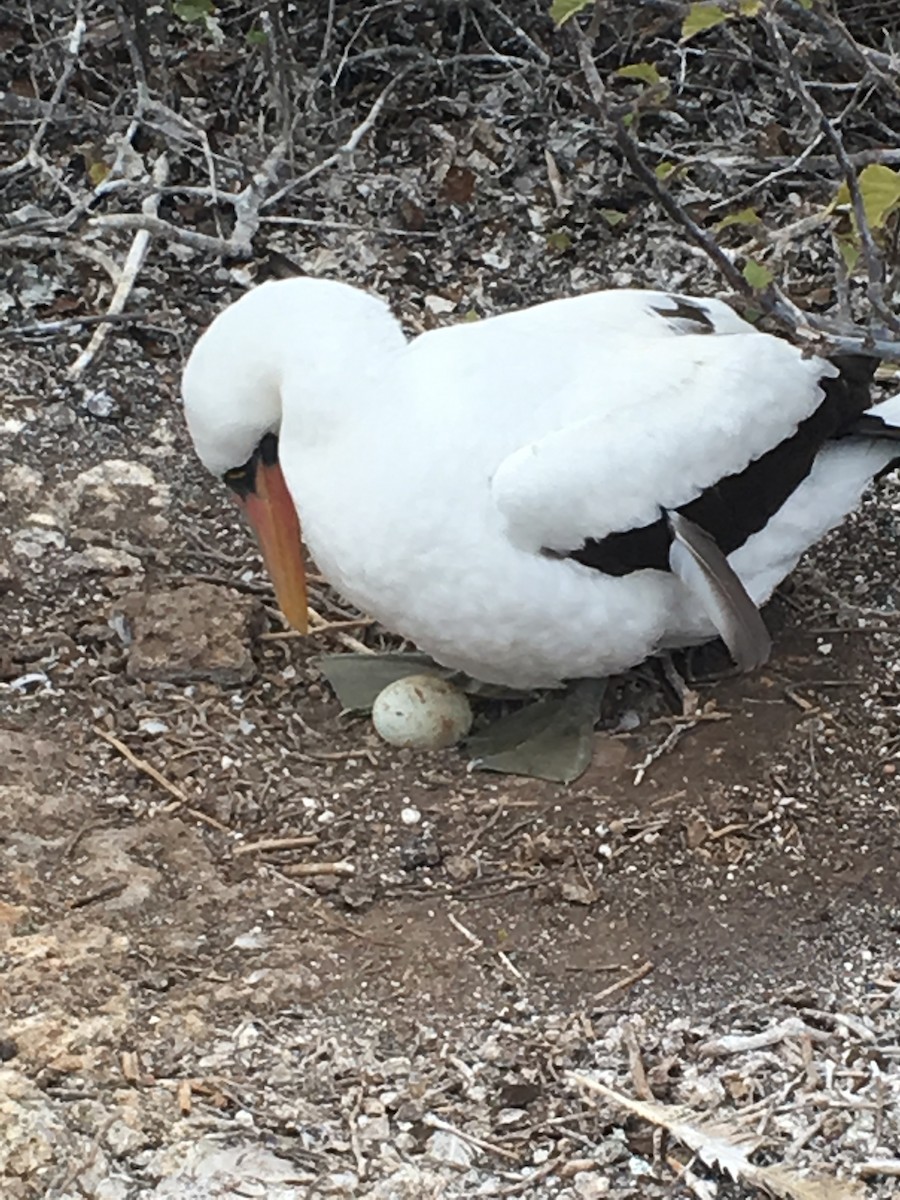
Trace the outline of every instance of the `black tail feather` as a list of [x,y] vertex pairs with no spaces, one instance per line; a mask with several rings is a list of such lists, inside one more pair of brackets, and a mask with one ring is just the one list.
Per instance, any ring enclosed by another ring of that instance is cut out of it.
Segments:
[[845,435],[870,437],[882,440],[900,441],[900,427],[894,426],[887,423],[880,417],[872,413],[865,413],[845,429]]

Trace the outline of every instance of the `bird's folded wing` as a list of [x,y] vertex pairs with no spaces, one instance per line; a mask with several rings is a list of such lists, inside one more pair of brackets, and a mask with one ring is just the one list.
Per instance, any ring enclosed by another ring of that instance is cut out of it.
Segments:
[[[560,405],[570,418],[500,461],[491,481],[492,497],[511,540],[524,548],[568,553],[587,542],[636,529],[658,520],[662,511],[681,508],[729,476],[736,475],[794,434],[799,426],[823,401],[820,380],[837,372],[820,358],[804,358],[793,346],[765,334],[746,334],[675,337],[651,344],[646,339],[622,338],[620,356],[610,355],[602,371],[570,374],[561,389]],[[586,414],[580,419],[570,419],[573,411]]]

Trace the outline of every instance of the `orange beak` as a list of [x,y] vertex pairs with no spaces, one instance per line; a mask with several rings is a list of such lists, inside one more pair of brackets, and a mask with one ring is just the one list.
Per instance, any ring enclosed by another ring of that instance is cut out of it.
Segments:
[[303,634],[308,633],[308,617],[306,579],[300,526],[295,507],[286,485],[280,465],[276,462],[269,464],[258,461],[252,490],[237,499],[244,510],[259,543],[265,565],[274,587],[279,606],[288,623]]

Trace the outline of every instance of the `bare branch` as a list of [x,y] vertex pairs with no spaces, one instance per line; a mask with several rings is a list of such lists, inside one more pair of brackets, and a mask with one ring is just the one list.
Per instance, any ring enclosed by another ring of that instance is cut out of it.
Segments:
[[713,237],[700,227],[664,186],[642,156],[638,144],[628,131],[622,119],[611,113],[606,92],[590,52],[588,40],[579,28],[574,26],[579,60],[592,97],[603,117],[612,125],[615,141],[636,177],[644,183],[672,219],[684,229],[705,252],[731,286],[740,293],[755,301],[761,299],[774,315],[774,305],[758,295]]
[[305,105],[305,109],[308,114],[314,106],[316,88],[324,73],[329,57],[334,26],[335,12],[335,0],[328,0],[328,8],[321,50],[315,67],[311,73],[307,83],[307,97]]
[[146,61],[148,46],[145,5],[138,0],[116,0],[116,7],[119,29],[128,52],[134,74],[137,94],[137,106],[139,112],[146,106],[150,98],[146,68]]
[[264,55],[269,76],[269,91],[272,105],[278,118],[281,142],[290,146],[292,131],[296,117],[292,106],[290,68],[293,64],[289,40],[286,34],[280,11],[281,5],[273,0],[267,0],[260,13],[261,28],[265,35]]
[[252,253],[252,242],[260,223],[260,211],[267,194],[273,185],[287,148],[287,142],[282,138],[270,152],[259,171],[254,174],[249,185],[231,200],[235,213],[235,226],[229,242],[235,248],[230,252],[240,257],[249,257]]
[[550,66],[550,58],[532,38],[506,13],[492,0],[478,0],[479,4],[486,9],[500,21],[525,45],[529,48],[536,59],[545,67]]
[[347,139],[337,150],[299,177],[291,181],[268,198],[261,206],[262,212],[270,208],[324,171],[342,161],[349,159],[378,121],[388,97],[401,81],[418,68],[415,64],[398,73],[377,96],[363,120],[356,125]]
[[621,116],[612,111],[607,93],[593,59],[588,39],[574,22],[571,27],[576,43],[579,61],[592,98],[601,116],[612,128],[615,142],[634,173],[645,185],[664,210],[707,255],[730,285],[786,327],[812,351],[825,355],[839,353],[858,353],[897,360],[900,356],[900,339],[891,335],[897,327],[876,309],[877,315],[886,322],[884,330],[870,330],[857,327],[836,328],[815,315],[801,310],[774,283],[761,290],[754,289],[711,234],[700,226],[662,183],[642,155],[640,145],[630,133]]
[[154,236],[184,245],[196,250],[216,256],[228,256],[233,253],[231,242],[227,239],[215,237],[192,230],[182,228],[152,214],[125,213],[104,215],[92,218],[88,222],[90,228],[103,228],[127,230],[142,230]]
[[896,93],[900,90],[900,60],[896,54],[889,54],[871,47],[861,45],[852,35],[842,20],[824,5],[816,5],[813,10],[794,0],[780,0],[784,7],[798,23],[816,30],[819,35],[824,37],[830,49],[841,60],[867,72]]
[[[137,232],[123,266],[108,309],[108,315],[116,316],[122,313],[144,261],[150,241],[150,233],[143,229]],[[107,339],[111,327],[110,322],[98,325],[87,346],[78,356],[68,369],[68,375],[71,381],[79,381]],[[162,153],[154,166],[153,181],[155,185],[163,186],[167,180],[169,168],[167,156]],[[142,208],[146,217],[154,217],[159,204],[159,193],[145,199]]]
[[771,44],[777,55],[781,66],[795,93],[810,117],[817,125],[831,146],[837,160],[841,165],[850,194],[868,277],[868,297],[874,311],[890,330],[900,333],[900,321],[886,303],[884,293],[884,262],[873,236],[868,220],[857,174],[848,156],[843,140],[804,81],[797,67],[795,57],[788,48],[770,5],[764,16],[764,25]]
[[[160,314],[136,313],[108,313],[102,314],[93,314],[55,320],[37,321],[0,330],[0,341],[28,338],[40,339],[68,333],[103,324],[124,325],[142,324],[149,328],[163,331],[162,326],[147,326],[148,317]],[[164,330],[172,335],[173,330]]]
[[30,141],[27,151],[19,160],[0,171],[0,183],[28,168],[48,167],[39,156],[40,147],[74,71],[78,63],[82,44],[86,30],[86,24],[80,3],[76,10],[76,15],[72,30],[67,40],[64,64],[42,118]]

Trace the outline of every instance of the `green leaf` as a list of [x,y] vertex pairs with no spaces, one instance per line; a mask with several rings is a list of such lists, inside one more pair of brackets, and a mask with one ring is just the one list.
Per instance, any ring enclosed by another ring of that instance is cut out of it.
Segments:
[[609,208],[601,208],[599,211],[601,216],[607,224],[614,228],[625,221],[628,215],[618,210]]
[[108,176],[111,168],[104,162],[99,160],[92,163],[88,170],[88,175],[91,182],[95,187],[100,185]]
[[720,24],[727,20],[729,15],[717,4],[700,2],[691,4],[682,24],[681,40],[685,42],[697,34]]
[[666,181],[676,172],[678,168],[677,164],[665,160],[657,164],[654,171],[656,178],[662,182]]
[[550,15],[558,27],[562,26],[568,20],[591,4],[593,0],[553,0],[550,10]]
[[[870,164],[863,169],[858,178],[866,218],[872,231],[882,229],[891,213],[900,207],[900,173],[883,164]],[[845,181],[840,187],[831,208],[852,205],[848,186]]]
[[812,10],[813,6],[813,0],[798,0],[799,4],[804,10],[808,11]]
[[548,235],[546,241],[548,249],[561,253],[569,249],[572,244],[572,238],[563,230],[555,230]]
[[187,23],[193,23],[203,21],[215,14],[215,6],[212,0],[175,0],[172,6],[172,10],[175,16]]
[[775,278],[769,268],[753,259],[748,259],[743,269],[743,275],[747,282],[756,290],[761,290],[767,287]]
[[728,214],[714,226],[715,232],[720,232],[732,226],[753,226],[759,224],[761,219],[755,209],[751,207],[747,207],[732,213]]
[[699,0],[699,2],[691,4],[682,24],[681,41],[683,42],[706,30],[714,27],[738,15],[748,17],[756,16],[761,7],[761,0],[741,0],[736,11],[729,12],[716,3],[711,3],[706,0]]
[[625,65],[614,72],[618,77],[638,80],[651,85],[661,84],[663,80],[654,64],[644,61]]
[[256,46],[264,45],[268,39],[268,35],[262,30],[258,28],[252,28],[246,35],[246,41],[249,45]]
[[859,260],[861,249],[858,237],[854,233],[837,234],[835,239],[840,253],[848,273],[853,274]]

